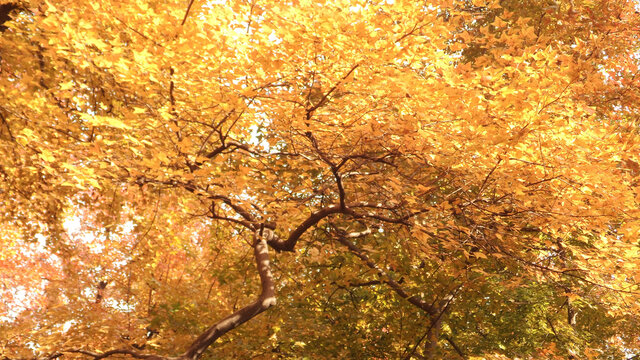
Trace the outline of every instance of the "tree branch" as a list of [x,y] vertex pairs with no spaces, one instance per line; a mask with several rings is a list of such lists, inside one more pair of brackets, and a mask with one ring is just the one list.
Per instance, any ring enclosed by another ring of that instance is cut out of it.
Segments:
[[394,223],[398,224],[409,225],[407,221],[410,218],[424,212],[424,210],[415,212],[399,218],[392,218],[371,213],[361,214],[356,212],[351,208],[366,207],[384,209],[384,207],[364,202],[343,205],[339,204],[328,206],[311,214],[307,219],[291,232],[286,240],[282,240],[271,230],[267,235],[267,240],[269,245],[277,251],[293,251],[298,240],[308,229],[314,226],[323,219],[334,214],[345,214],[350,215],[355,218],[370,218],[389,223]]
[[408,294],[398,282],[392,279],[390,275],[373,262],[363,251],[350,241],[343,235],[341,235],[336,238],[340,243],[344,245],[355,255],[363,261],[370,268],[376,271],[381,278],[383,278],[383,282],[390,286],[393,291],[397,293],[400,297],[405,299],[412,304],[424,311],[431,316],[435,316],[438,312],[436,308],[414,295],[412,296]]
[[[447,297],[444,301],[439,310],[435,309],[436,313],[432,315],[432,319],[430,319],[431,324],[415,345],[414,345],[412,349],[404,359],[406,360],[411,359],[417,348],[420,344],[431,332],[435,328],[439,327],[441,322],[442,317],[447,310],[450,304],[453,300],[462,286],[462,285],[455,290],[453,294]],[[438,339],[434,339],[436,344]]]
[[186,11],[182,21],[181,24],[181,26],[185,24],[186,21],[189,14],[191,8],[194,2],[194,0],[191,0],[189,3]]
[[254,249],[254,255],[261,283],[262,292],[256,301],[224,318],[209,328],[204,332],[193,342],[189,348],[180,358],[188,360],[195,360],[199,359],[207,348],[223,335],[268,309],[276,304],[274,282],[269,263],[269,256],[267,243],[263,233],[264,227],[256,231]]
[[445,340],[453,347],[456,352],[462,359],[466,360],[467,358],[461,350],[455,343],[451,337],[447,336],[444,336]]
[[298,240],[307,230],[315,225],[323,219],[330,215],[340,213],[345,213],[349,214],[353,212],[345,207],[344,209],[340,204],[329,206],[311,214],[310,216],[291,232],[286,240],[281,240],[274,233],[270,231],[269,234],[268,244],[277,251],[293,251]]
[[56,359],[62,357],[66,353],[76,353],[86,355],[92,357],[96,360],[103,359],[115,355],[128,355],[132,357],[137,359],[160,360],[173,360],[178,358],[157,356],[159,355],[140,353],[132,350],[124,349],[116,349],[107,351],[101,353],[82,349],[78,349],[72,348],[73,349],[68,349],[57,352],[50,355],[45,358],[47,360],[51,360]]

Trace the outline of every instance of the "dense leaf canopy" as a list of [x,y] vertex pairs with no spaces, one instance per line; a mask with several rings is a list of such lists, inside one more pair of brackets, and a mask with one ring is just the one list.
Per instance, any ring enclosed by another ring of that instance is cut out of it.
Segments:
[[622,359],[640,357],[640,136],[640,50],[638,2],[630,0],[228,0],[99,1],[91,0],[0,0],[0,298],[0,357],[4,359],[124,358],[194,360],[200,358],[257,359]]

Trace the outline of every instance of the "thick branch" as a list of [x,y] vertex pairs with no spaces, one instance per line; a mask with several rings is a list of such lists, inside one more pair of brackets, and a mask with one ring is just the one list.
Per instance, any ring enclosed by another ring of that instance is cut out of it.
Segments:
[[209,328],[196,339],[185,353],[181,357],[182,359],[195,360],[200,358],[205,350],[219,338],[228,332],[256,316],[276,304],[274,283],[269,263],[268,246],[261,228],[256,234],[256,241],[254,247],[254,254],[261,283],[262,292],[256,301],[226,317]]
[[368,207],[379,209],[387,209],[381,205],[377,205],[365,202],[360,202],[344,205],[340,204],[332,205],[312,213],[307,219],[291,232],[286,240],[282,240],[270,231],[267,237],[269,246],[278,251],[293,251],[298,240],[308,229],[314,226],[323,219],[334,214],[345,214],[350,215],[355,218],[370,218],[390,223],[409,225],[407,221],[412,217],[424,212],[425,211],[418,211],[399,218],[393,218],[372,213],[363,214],[354,211],[353,208]]
[[2,122],[2,123],[7,130],[7,132],[9,136],[9,138],[12,142],[15,141],[15,138],[11,130],[11,128],[4,115],[2,111],[3,109],[0,108],[0,119]]
[[344,208],[340,205],[332,205],[313,213],[303,222],[291,232],[286,240],[282,240],[272,234],[270,239],[268,241],[269,245],[274,249],[278,251],[293,251],[298,240],[307,230],[329,215],[340,213],[351,213],[350,209]]
[[200,358],[206,349],[210,346],[220,337],[263,312],[276,304],[274,282],[270,267],[267,243],[263,225],[255,232],[254,255],[261,284],[261,293],[254,302],[224,318],[204,331],[190,346],[186,352],[178,357],[167,357],[142,353],[127,349],[116,349],[103,352],[97,352],[81,349],[66,349],[48,356],[43,360],[51,360],[59,358],[66,353],[76,353],[86,355],[95,359],[100,360],[115,355],[128,355],[134,358],[152,360],[196,360]]
[[337,169],[334,165],[331,169],[335,178],[339,193],[339,200],[341,208],[341,209],[346,210],[345,197],[346,199],[345,191],[342,182],[342,178]]
[[461,284],[454,292],[453,294],[444,299],[442,304],[436,314],[432,314],[431,324],[430,325],[425,332],[416,343],[411,350],[404,359],[406,360],[411,359],[417,348],[420,344],[427,336],[431,336],[431,343],[427,347],[433,350],[437,344],[438,336],[433,336],[432,332],[435,328],[438,333],[441,322],[442,317],[447,310],[449,306],[462,286]]

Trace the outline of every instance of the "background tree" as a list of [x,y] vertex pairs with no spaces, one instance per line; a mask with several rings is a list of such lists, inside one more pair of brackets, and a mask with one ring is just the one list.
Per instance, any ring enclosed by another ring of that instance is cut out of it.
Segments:
[[234,358],[587,358],[618,359],[638,354],[639,211],[637,114],[638,18],[634,1],[398,1],[367,1],[97,2],[84,1],[34,2],[16,4],[1,36],[0,116],[2,256],[1,354],[8,359],[124,356],[152,359],[217,357]]

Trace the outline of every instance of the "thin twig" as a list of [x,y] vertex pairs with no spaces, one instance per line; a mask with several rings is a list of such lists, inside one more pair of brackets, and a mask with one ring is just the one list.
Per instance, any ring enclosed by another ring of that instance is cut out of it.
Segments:
[[188,6],[183,19],[181,23],[181,25],[182,27],[185,23],[191,8],[195,0],[191,0]]

